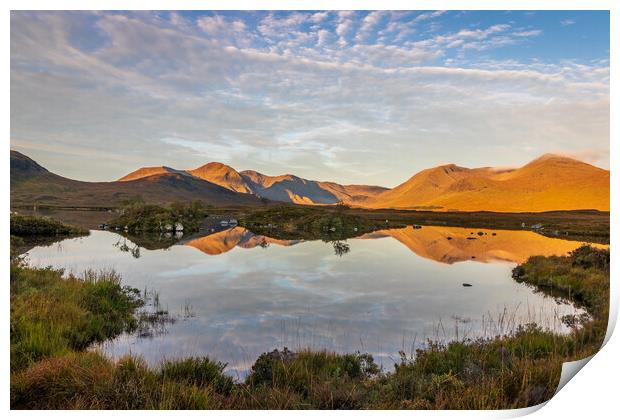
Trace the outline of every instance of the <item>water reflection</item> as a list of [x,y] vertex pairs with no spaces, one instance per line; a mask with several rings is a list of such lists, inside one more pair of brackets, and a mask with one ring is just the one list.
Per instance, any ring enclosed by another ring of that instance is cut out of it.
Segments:
[[[492,262],[503,261],[515,263],[525,262],[531,255],[566,255],[583,244],[579,242],[547,237],[531,231],[525,231],[495,230],[437,226],[425,226],[421,229],[415,229],[409,226],[405,228],[377,231],[360,237],[366,239],[375,239],[383,237],[391,237],[395,239],[419,256],[443,263],[450,264],[473,259],[479,262]],[[591,244],[594,246],[608,249],[608,245]]]
[[225,230],[189,240],[182,244],[195,248],[208,255],[217,255],[228,252],[234,248],[238,247],[250,249],[258,246],[265,248],[271,244],[283,246],[290,246],[302,242],[302,240],[280,240],[261,235],[256,235],[244,228],[240,227],[235,227],[230,229]]
[[[404,228],[380,230],[351,239],[378,239],[390,237],[401,243],[418,256],[442,263],[451,264],[464,261],[473,260],[480,262],[499,262],[522,263],[531,255],[565,255],[583,244],[579,242],[547,237],[531,231],[520,231],[498,230],[437,226],[426,226],[419,228],[408,226]],[[304,242],[303,240],[283,240],[255,234],[242,227],[235,227],[188,240],[179,244],[193,247],[208,255],[217,255],[228,252],[237,247],[249,249],[259,246],[265,248],[272,244],[288,247]],[[342,256],[350,252],[350,244],[343,240],[330,241],[336,256]],[[609,245],[591,244],[598,247],[607,249]]]
[[349,245],[346,241],[342,240],[337,240],[332,242],[332,244],[334,251],[335,255],[341,257],[346,254],[350,252],[350,247]]
[[[188,238],[162,249],[151,249],[113,232],[92,231],[90,236],[62,241],[60,246],[33,247],[28,257],[32,265],[62,267],[77,274],[87,268],[113,268],[120,272],[125,283],[134,287],[157,291],[166,310],[179,321],[166,326],[166,334],[147,337],[124,335],[106,344],[103,349],[114,357],[131,351],[156,364],[163,359],[191,355],[207,355],[229,363],[229,370],[242,378],[260,353],[279,347],[297,348],[302,347],[325,348],[338,352],[369,351],[388,369],[397,360],[400,349],[409,353],[429,339],[445,340],[497,335],[514,330],[518,326],[532,321],[557,332],[569,331],[560,319],[568,315],[578,316],[584,312],[559,300],[536,293],[531,288],[510,279],[512,265],[534,254],[565,254],[581,244],[547,237],[530,232],[499,231],[425,226],[421,229],[408,228],[380,231],[342,242],[328,244],[321,241],[284,240],[254,234],[241,226],[200,237]],[[119,252],[120,246],[128,250],[139,248],[139,259],[129,251]],[[158,242],[150,238],[146,243],[150,246]]]

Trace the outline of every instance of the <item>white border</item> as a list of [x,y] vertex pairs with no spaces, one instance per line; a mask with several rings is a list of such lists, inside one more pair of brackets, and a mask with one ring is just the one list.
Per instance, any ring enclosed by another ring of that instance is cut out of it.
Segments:
[[[485,0],[441,0],[437,1],[421,0],[415,1],[393,0],[334,0],[294,1],[273,0],[251,1],[247,0],[199,1],[182,0],[173,2],[160,0],[149,1],[125,0],[67,0],[45,1],[28,0],[16,1],[4,1],[2,54],[4,61],[1,69],[6,93],[10,87],[10,10],[42,9],[47,10],[82,9],[119,10],[135,9],[142,10],[233,10],[238,9],[263,10],[288,9],[292,10],[395,9],[430,10],[446,9],[461,10],[611,10],[611,115],[620,115],[617,84],[619,63],[618,54],[620,2],[608,0],[579,1],[575,0],[528,0],[505,2]],[[444,411],[422,412],[397,411],[383,412],[364,411],[350,412],[296,412],[250,411],[186,412],[181,415],[194,418],[208,416],[220,418],[288,418],[292,416],[301,418],[316,417],[363,417],[388,416],[396,418],[429,418],[461,418],[470,419],[515,417],[533,412],[531,419],[554,418],[607,418],[618,409],[617,384],[619,369],[620,342],[616,335],[608,335],[608,343],[592,359],[574,379],[570,380],[566,386],[540,410],[536,408],[510,411],[468,411],[456,412]],[[620,186],[616,170],[618,162],[618,148],[617,143],[618,123],[611,117],[610,138],[611,197],[611,230],[612,242],[618,233],[618,192]],[[9,409],[9,306],[8,275],[3,288],[2,336],[3,342],[0,348],[3,354],[2,375],[2,399],[5,410]],[[618,251],[612,244],[612,303],[610,326],[615,325],[618,311]],[[4,200],[5,217],[1,233],[4,258],[0,258],[6,274],[8,270],[9,236],[8,218],[9,200]],[[95,418],[106,418],[111,414],[104,412],[45,412],[45,416],[51,418],[82,418],[86,415]],[[113,416],[121,418],[147,417],[151,418],[168,418],[178,413],[161,412],[115,412]],[[10,96],[5,93],[2,103],[2,124],[8,145],[10,137]],[[5,199],[10,196],[8,152],[5,148],[3,175],[0,179]],[[32,418],[41,414],[35,412],[23,412],[13,411],[10,416]]]

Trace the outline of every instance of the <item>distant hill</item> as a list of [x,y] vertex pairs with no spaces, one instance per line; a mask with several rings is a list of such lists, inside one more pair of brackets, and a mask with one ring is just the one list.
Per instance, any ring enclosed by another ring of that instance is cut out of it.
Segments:
[[376,209],[399,209],[451,211],[538,212],[558,210],[591,210],[610,211],[610,172],[571,158],[555,155],[545,155],[517,169],[479,168],[472,169],[450,164],[423,170],[393,189],[366,185],[342,185],[337,183],[308,180],[291,174],[270,176],[252,170],[238,171],[224,163],[212,162],[192,170],[179,170],[164,166],[140,168],[114,182],[85,182],[68,179],[52,173],[28,157],[16,151],[11,151],[11,204],[38,204],[80,206],[96,206],[117,205],[125,200],[141,196],[146,202],[161,203],[199,199],[216,206],[262,204],[264,200],[301,204],[331,205],[343,202],[352,206]]
[[132,172],[121,178],[117,181],[122,182],[131,181],[148,177],[155,175],[169,175],[173,174],[184,175],[189,175],[184,171],[180,171],[164,166],[159,166],[155,167],[144,167]]
[[50,172],[26,156],[16,151],[11,151],[11,205],[32,205],[36,203],[40,205],[75,206],[102,206],[119,205],[124,201],[140,197],[149,203],[166,204],[177,201],[201,200],[208,204],[216,206],[233,205],[253,205],[260,204],[260,200],[253,195],[238,193],[185,173],[162,167],[158,170],[152,170],[150,174],[141,173],[141,178],[133,174],[133,179],[127,181],[107,182],[84,182],[65,178]]
[[218,162],[212,162],[198,168],[186,171],[195,176],[221,186],[230,190],[243,193],[253,193],[252,189],[247,184],[245,180],[236,170],[229,166]]
[[453,164],[441,166],[421,171],[404,183],[365,202],[363,206],[373,208],[425,209],[440,211],[540,212],[544,211],[590,209],[609,211],[610,172],[574,159],[555,155],[545,155],[518,169],[502,170],[491,168],[468,169]]
[[230,166],[217,162],[212,162],[195,169],[187,170],[178,170],[163,166],[159,167],[147,167],[141,168],[119,179],[120,182],[135,180],[155,174],[174,173],[193,176],[220,186],[232,191],[250,194],[271,200],[299,204],[335,204],[342,202],[353,204],[358,204],[388,189],[378,186],[356,185],[342,185],[331,182],[322,182],[309,180],[292,175],[269,176],[250,170],[239,172]]

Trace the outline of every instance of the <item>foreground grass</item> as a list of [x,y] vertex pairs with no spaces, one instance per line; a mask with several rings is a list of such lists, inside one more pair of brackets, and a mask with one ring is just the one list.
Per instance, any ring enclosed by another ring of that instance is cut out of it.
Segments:
[[315,408],[323,409],[398,408],[425,409],[500,409],[524,407],[541,403],[551,398],[557,386],[563,362],[588,356],[597,351],[604,336],[607,322],[609,295],[609,251],[582,247],[566,257],[533,257],[513,271],[515,279],[532,285],[541,291],[580,304],[589,311],[590,318],[566,337],[545,331],[534,325],[523,326],[514,335],[485,340],[452,342],[447,344],[430,343],[411,359],[404,356],[391,373],[382,373],[369,354],[338,354],[322,351],[274,351],[258,357],[245,383],[238,384],[223,373],[225,365],[205,358],[193,358],[169,361],[156,368],[150,368],[140,359],[132,356],[114,362],[94,352],[71,351],[48,357],[13,372],[11,379],[11,404],[13,408],[75,408],[118,409],[157,408],[182,409],[292,409]]
[[19,263],[12,263],[10,274],[10,299],[11,371],[15,372],[31,366],[42,359],[84,349],[94,342],[100,342],[136,326],[134,311],[143,304],[138,291],[121,286],[119,276],[113,272],[87,272],[81,277],[69,276],[65,278],[61,270],[28,268]]

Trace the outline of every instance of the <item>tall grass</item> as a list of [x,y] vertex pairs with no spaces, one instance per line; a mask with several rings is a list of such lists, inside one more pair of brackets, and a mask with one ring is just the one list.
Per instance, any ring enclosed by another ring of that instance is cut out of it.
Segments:
[[134,310],[143,304],[138,291],[120,285],[120,277],[113,271],[87,271],[80,277],[73,276],[63,277],[63,271],[49,268],[37,269],[26,267],[19,263],[12,263],[10,271],[11,322],[10,326],[11,342],[11,371],[23,369],[44,358],[86,348],[92,343],[105,340],[135,326]]

